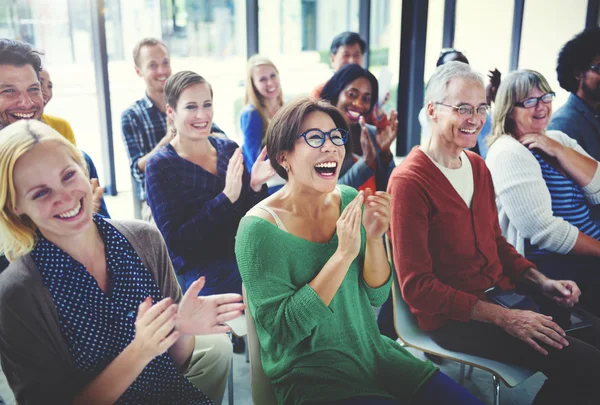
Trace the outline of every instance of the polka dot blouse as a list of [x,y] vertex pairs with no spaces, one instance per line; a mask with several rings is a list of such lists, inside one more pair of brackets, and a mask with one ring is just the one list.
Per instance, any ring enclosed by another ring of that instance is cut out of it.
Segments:
[[[160,301],[163,297],[150,271],[146,268],[128,240],[111,225],[99,216],[93,216],[105,244],[106,262],[110,285],[110,293],[104,293],[99,287],[95,279],[86,270],[84,266],[39,234],[39,240],[31,255],[42,275],[44,284],[50,291],[59,316],[59,324],[76,368],[92,380],[131,343],[135,335],[135,322],[138,306],[146,297],[151,296],[154,303]],[[152,360],[116,403],[119,404],[214,404],[211,400],[179,373],[170,355],[166,353]]]

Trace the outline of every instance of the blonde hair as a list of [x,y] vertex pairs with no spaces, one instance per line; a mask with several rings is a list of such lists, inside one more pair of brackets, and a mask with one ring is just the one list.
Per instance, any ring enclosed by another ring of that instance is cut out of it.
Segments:
[[[265,136],[268,125],[271,120],[266,110],[263,96],[257,90],[253,82],[252,75],[255,68],[259,66],[266,65],[273,67],[279,76],[279,72],[273,62],[267,58],[257,54],[249,58],[247,65],[247,73],[245,87],[244,105],[252,104],[258,112],[263,124],[261,139],[262,140],[261,144],[265,144]],[[281,87],[280,85],[280,93],[277,100],[280,107],[283,106],[283,101]]]
[[503,79],[499,87],[496,95],[492,121],[492,132],[487,136],[486,142],[489,147],[501,136],[505,134],[515,136],[514,131],[514,121],[510,115],[514,107],[514,103],[523,100],[528,97],[531,91],[536,88],[545,93],[552,92],[552,89],[542,74],[533,70],[524,69],[510,73],[507,77]]
[[81,152],[61,135],[51,127],[37,120],[20,120],[6,127],[0,131],[0,254],[3,254],[11,261],[30,252],[35,247],[37,226],[27,216],[15,214],[16,200],[16,192],[14,182],[14,168],[19,158],[27,153],[39,144],[52,141],[67,147],[70,155],[87,175],[87,166]]

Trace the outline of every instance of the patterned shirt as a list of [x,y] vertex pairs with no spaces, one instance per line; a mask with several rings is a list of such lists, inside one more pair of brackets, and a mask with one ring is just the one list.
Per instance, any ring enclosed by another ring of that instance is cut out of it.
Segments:
[[210,137],[209,140],[216,149],[218,159],[216,176],[197,165],[180,157],[171,145],[164,147],[148,160],[147,173],[148,202],[155,220],[165,240],[176,272],[182,274],[193,269],[206,276],[208,280],[221,277],[218,272],[224,272],[223,265],[215,268],[215,263],[226,261],[230,263],[227,271],[238,271],[234,253],[234,242],[239,222],[246,212],[267,195],[265,185],[258,194],[250,188],[250,174],[244,170],[242,190],[239,199],[233,204],[223,192],[229,160],[238,146],[235,142],[225,139]]
[[[127,148],[130,161],[130,167],[132,176],[136,179],[140,187],[140,200],[146,200],[145,181],[145,176],[143,171],[139,168],[138,163],[139,159],[151,152],[154,148],[166,134],[167,128],[166,114],[156,107],[146,93],[143,98],[137,101],[130,107],[124,111],[121,117],[122,135]],[[211,132],[224,133],[219,127],[213,124],[211,128]]]
[[[129,345],[135,336],[135,323],[138,306],[149,295],[155,303],[163,298],[156,282],[126,238],[100,216],[93,217],[105,245],[107,270],[110,282],[110,292],[106,293],[101,290],[93,276],[82,265],[40,234],[38,242],[31,254],[54,301],[59,317],[59,325],[76,368],[92,380]],[[211,400],[198,390],[178,371],[170,355],[166,352],[152,360],[116,403],[121,404],[213,404]]]
[[[552,209],[554,216],[562,218],[579,229],[583,233],[597,240],[600,240],[600,228],[592,221],[591,216],[590,208],[582,192],[581,187],[574,182],[571,178],[566,176],[547,162],[541,154],[536,151],[530,151],[538,161],[541,168],[543,177],[550,193],[552,204]],[[553,253],[530,244],[530,240],[526,240],[525,249],[526,257],[530,258],[545,255]]]

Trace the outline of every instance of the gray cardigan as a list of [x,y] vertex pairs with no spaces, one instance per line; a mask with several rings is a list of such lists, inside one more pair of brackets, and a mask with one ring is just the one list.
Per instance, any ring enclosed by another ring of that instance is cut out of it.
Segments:
[[[44,286],[41,275],[30,255],[26,254],[15,261],[0,275],[0,358],[4,372],[19,404],[62,404],[71,403],[74,397],[90,380],[76,369],[60,330],[58,314],[49,290]],[[141,221],[122,221],[107,219],[130,242],[145,266],[153,275],[163,296],[171,296],[177,303],[181,298],[181,291],[177,282],[165,244],[157,227]]]
[[566,103],[554,113],[549,124],[548,129],[562,131],[577,141],[578,144],[596,160],[600,161],[600,120],[597,118],[598,114],[593,109],[577,96],[571,93]]

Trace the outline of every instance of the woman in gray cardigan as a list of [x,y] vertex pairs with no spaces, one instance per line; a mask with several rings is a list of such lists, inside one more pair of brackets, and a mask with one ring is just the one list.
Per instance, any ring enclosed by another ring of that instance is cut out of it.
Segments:
[[212,400],[188,381],[182,373],[188,366],[195,344],[194,335],[225,333],[229,329],[223,323],[239,316],[243,307],[237,294],[197,297],[205,281],[199,278],[182,297],[164,244],[157,229],[141,222],[108,220],[92,214],[92,191],[81,154],[50,127],[37,121],[22,120],[0,131],[0,252],[12,262],[0,276],[0,355],[5,373],[19,404],[58,403],[134,403],[213,404]]

